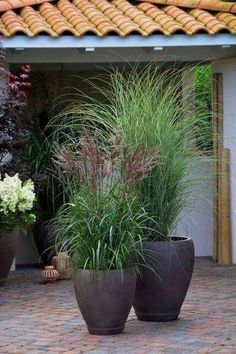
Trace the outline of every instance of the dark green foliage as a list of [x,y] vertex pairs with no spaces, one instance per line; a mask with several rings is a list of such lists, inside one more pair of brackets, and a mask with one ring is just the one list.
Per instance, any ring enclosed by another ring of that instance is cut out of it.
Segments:
[[54,225],[57,235],[57,247],[61,250],[67,250],[71,255],[75,267],[96,270],[122,269],[132,267],[138,269],[139,262],[143,261],[142,252],[142,244],[147,231],[146,226],[148,217],[137,196],[136,190],[137,186],[156,163],[156,150],[150,150],[145,153],[139,144],[133,152],[126,146],[121,145],[120,139],[117,135],[114,143],[106,150],[102,149],[94,139],[83,138],[74,154],[64,147],[59,150],[57,156],[57,162],[62,168],[65,174],[74,175],[74,180],[70,203],[64,205],[59,211],[54,221]]
[[27,160],[30,171],[30,175],[34,182],[37,199],[36,208],[37,222],[46,222],[55,217],[58,208],[63,204],[63,189],[61,185],[53,162],[54,148],[55,148],[53,140],[46,136],[39,126],[35,124],[34,128],[29,140],[27,152]]

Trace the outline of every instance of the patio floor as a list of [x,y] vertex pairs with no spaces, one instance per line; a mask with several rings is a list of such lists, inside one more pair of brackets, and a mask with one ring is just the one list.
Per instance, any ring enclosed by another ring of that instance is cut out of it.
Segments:
[[53,284],[40,285],[40,269],[29,269],[11,272],[6,286],[0,289],[0,353],[32,354],[37,353],[90,353],[94,354],[117,353],[151,353],[173,353],[177,354],[188,353],[236,353],[236,266],[229,267],[214,265],[211,261],[197,258],[193,279],[179,320],[175,322],[163,323],[153,323],[141,322],[136,319],[132,312],[130,316],[123,334],[115,336],[92,336],[88,334],[84,323],[77,306],[70,281],[59,281]]

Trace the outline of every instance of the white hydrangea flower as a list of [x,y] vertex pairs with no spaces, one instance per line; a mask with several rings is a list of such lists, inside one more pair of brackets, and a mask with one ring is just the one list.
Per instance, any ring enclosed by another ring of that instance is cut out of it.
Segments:
[[11,212],[14,213],[18,211],[23,212],[27,211],[32,209],[35,198],[34,187],[33,183],[30,179],[24,183],[21,181],[18,174],[12,177],[6,174],[5,178],[1,181],[0,179],[0,212],[6,215]]
[[0,211],[4,213],[4,214],[8,214],[8,212],[16,212],[16,209],[18,201],[18,193],[21,187],[21,181],[18,176],[18,174],[14,175],[16,176],[11,177],[7,175],[6,176],[0,184]]
[[32,181],[30,180],[29,180],[25,182],[25,183],[22,187],[19,192],[19,200],[18,209],[23,212],[27,210],[31,210],[33,206],[33,203],[35,199],[34,186]]

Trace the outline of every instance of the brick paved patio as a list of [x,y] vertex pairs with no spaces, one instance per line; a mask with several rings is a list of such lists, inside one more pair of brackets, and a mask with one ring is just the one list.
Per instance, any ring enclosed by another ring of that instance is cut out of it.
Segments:
[[34,354],[39,353],[89,353],[94,354],[117,353],[135,353],[139,354],[150,353],[173,353],[177,354],[188,353],[236,353],[236,267],[223,267],[215,265],[207,260],[197,260],[190,290],[186,300],[179,320],[175,322],[163,323],[151,323],[139,322],[131,312],[124,334],[115,336],[91,336],[87,333],[85,325],[77,307],[70,281],[59,281],[53,284],[43,285],[39,283],[40,270],[30,269],[11,273],[6,287],[0,289],[0,353]]

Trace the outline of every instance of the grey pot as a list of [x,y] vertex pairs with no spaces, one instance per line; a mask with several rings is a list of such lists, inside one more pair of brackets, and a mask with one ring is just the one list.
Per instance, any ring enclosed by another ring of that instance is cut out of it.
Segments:
[[100,271],[96,271],[96,275],[92,277],[92,272],[89,270],[78,269],[74,274],[73,280],[75,293],[79,308],[86,323],[90,334],[105,335],[111,335],[121,333],[123,330],[131,308],[134,297],[136,284],[136,273],[131,269],[123,269],[123,277],[122,279],[120,270]]
[[6,233],[0,234],[0,286],[4,285],[11,266],[16,254],[16,251],[17,243],[19,235],[19,231],[17,230],[13,230],[13,231]]
[[42,262],[44,266],[50,265],[51,263],[52,258],[55,254],[53,247],[55,243],[55,237],[53,234],[53,226],[46,223],[36,223],[33,230],[35,243],[39,253]]
[[137,316],[139,320],[148,321],[168,321],[177,319],[191,281],[194,263],[194,247],[193,242],[190,238],[178,237],[173,237],[172,241],[154,242],[148,242],[144,244],[146,261],[148,265],[154,269],[156,273],[144,267],[141,268],[141,276],[137,282],[137,286],[133,305]]

